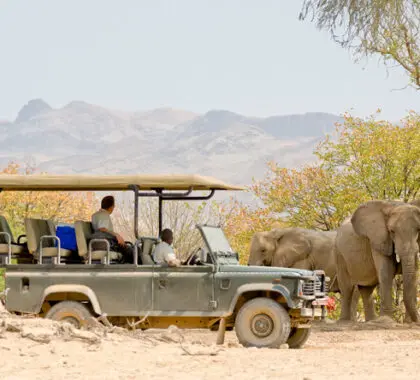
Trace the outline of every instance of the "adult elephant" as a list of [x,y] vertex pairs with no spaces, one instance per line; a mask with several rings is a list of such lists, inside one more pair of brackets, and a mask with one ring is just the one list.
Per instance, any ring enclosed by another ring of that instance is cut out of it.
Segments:
[[[336,231],[318,231],[296,227],[292,228],[275,228],[269,231],[256,233],[252,236],[248,265],[267,266],[273,266],[304,269],[313,270],[317,269],[324,270],[325,274],[331,279],[330,287],[330,291],[335,292],[339,292],[338,284],[336,280],[336,267],[334,251],[334,243],[336,236]],[[293,328],[287,342],[290,348],[297,348],[302,347],[309,337],[310,330],[301,328]],[[353,298],[353,302],[357,305],[359,294],[354,291]],[[356,320],[356,306],[351,319]]]
[[399,266],[402,272],[404,288],[403,297],[406,311],[412,322],[419,322],[417,307],[417,265],[420,241],[419,242],[420,220],[420,204],[418,200],[409,204],[401,202],[373,200],[361,204],[356,210],[350,219],[337,230],[336,247],[337,273],[338,284],[342,295],[342,306],[340,319],[347,320],[351,318],[352,312],[351,302],[353,290],[357,285],[363,300],[366,321],[375,318],[374,305],[372,295],[374,288],[379,284],[381,303],[380,315],[391,317],[393,313],[392,298],[392,283]]
[[288,228],[275,228],[269,231],[257,232],[252,236],[248,265],[284,267],[313,270],[317,269],[324,270],[326,274],[331,280],[330,287],[330,291],[337,292],[338,288],[336,279],[336,266],[333,252],[336,235],[336,231],[318,231],[296,227]]

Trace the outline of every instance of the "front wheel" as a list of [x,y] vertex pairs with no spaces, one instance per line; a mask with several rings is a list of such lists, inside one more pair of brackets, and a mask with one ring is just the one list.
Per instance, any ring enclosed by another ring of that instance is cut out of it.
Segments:
[[63,301],[56,304],[46,313],[45,318],[57,321],[68,322],[77,328],[89,327],[92,315],[90,311],[84,305],[79,302],[73,301]]
[[238,340],[245,347],[259,347],[278,348],[288,340],[291,328],[290,323],[290,318],[284,307],[272,300],[268,298],[259,297],[251,300],[245,303],[238,312],[235,323],[235,329]]
[[300,348],[305,344],[308,339],[310,335],[310,331],[312,331],[308,328],[292,328],[289,337],[287,341],[287,343],[291,349],[296,349]]

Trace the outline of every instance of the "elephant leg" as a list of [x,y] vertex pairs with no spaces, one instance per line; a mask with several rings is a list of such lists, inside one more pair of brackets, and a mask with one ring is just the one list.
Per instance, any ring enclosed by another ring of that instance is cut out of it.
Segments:
[[357,308],[360,295],[359,289],[356,285],[354,288],[353,286],[353,293],[351,297],[350,308],[350,317],[352,321],[357,322]]
[[373,320],[376,317],[373,296],[373,292],[375,288],[375,286],[360,286],[359,284],[358,288],[362,297],[365,314],[365,321]]
[[392,318],[393,314],[392,290],[393,280],[395,272],[395,265],[391,257],[388,257],[376,252],[372,252],[375,265],[379,282],[379,286],[381,302],[380,316],[387,316]]
[[341,309],[340,320],[344,320],[348,321],[352,320],[352,313],[354,317],[354,314],[352,311],[352,302],[354,290],[354,287],[351,281],[350,275],[349,275],[346,264],[343,258],[340,254],[337,254],[336,261],[337,259],[337,278],[338,286],[340,290],[341,298]]

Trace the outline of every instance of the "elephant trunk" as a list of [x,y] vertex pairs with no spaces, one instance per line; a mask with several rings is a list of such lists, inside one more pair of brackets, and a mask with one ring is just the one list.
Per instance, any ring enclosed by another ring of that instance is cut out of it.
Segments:
[[417,252],[416,255],[410,254],[401,256],[403,279],[403,298],[406,311],[410,317],[413,322],[418,322],[419,319],[417,309],[417,277],[416,262]]

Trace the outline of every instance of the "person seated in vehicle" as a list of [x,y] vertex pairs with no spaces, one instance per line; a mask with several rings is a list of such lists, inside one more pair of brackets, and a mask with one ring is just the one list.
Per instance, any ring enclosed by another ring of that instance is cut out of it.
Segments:
[[119,252],[123,255],[122,261],[128,263],[133,263],[133,248],[125,242],[122,236],[114,231],[113,223],[110,216],[115,208],[115,201],[114,197],[109,195],[104,197],[101,202],[101,209],[93,214],[91,220],[94,232],[91,239],[105,239],[109,241],[111,251]]
[[161,241],[155,247],[153,254],[153,259],[156,264],[166,264],[169,266],[180,266],[181,264],[180,260],[176,256],[172,246],[173,240],[173,232],[169,229],[164,229],[161,234]]

